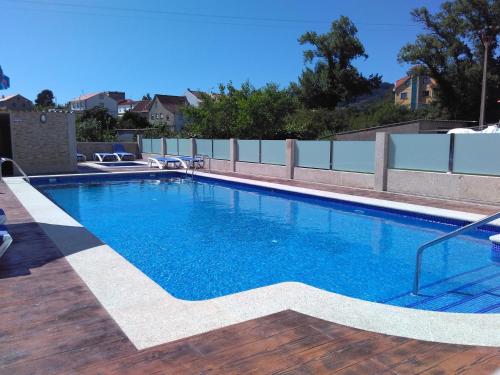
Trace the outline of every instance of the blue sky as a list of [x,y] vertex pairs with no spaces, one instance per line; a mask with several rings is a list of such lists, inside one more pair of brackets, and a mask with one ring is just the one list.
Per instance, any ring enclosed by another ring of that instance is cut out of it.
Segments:
[[219,83],[231,80],[236,84],[248,80],[257,87],[271,81],[286,86],[297,79],[304,65],[301,46],[297,42],[298,36],[307,31],[326,32],[332,21],[342,15],[350,17],[357,25],[360,37],[369,56],[367,60],[360,60],[355,63],[364,74],[380,73],[385,81],[393,82],[405,74],[408,67],[397,63],[397,54],[402,45],[415,39],[421,28],[413,22],[409,13],[414,7],[425,6],[436,11],[440,2],[433,0],[348,0],[258,0],[248,1],[226,0],[182,0],[172,1],[150,0],[0,0],[3,36],[0,58],[0,65],[11,80],[11,88],[1,94],[20,93],[33,100],[41,89],[53,89],[59,104],[83,93],[110,90],[124,91],[129,98],[140,98],[145,92],[180,95],[187,89],[215,90]]

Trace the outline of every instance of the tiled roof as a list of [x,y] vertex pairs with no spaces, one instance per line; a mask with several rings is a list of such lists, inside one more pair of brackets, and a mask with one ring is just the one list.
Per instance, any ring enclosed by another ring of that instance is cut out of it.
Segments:
[[172,113],[177,112],[178,108],[180,107],[188,104],[187,98],[184,96],[180,96],[164,95],[156,94],[155,97],[162,105]]
[[396,90],[407,81],[410,77],[411,76],[407,76],[397,80],[395,84],[394,90]]
[[6,101],[20,94],[13,94],[9,95],[0,97],[0,101]]
[[149,106],[151,102],[150,100],[141,100],[136,102],[137,104],[130,110],[133,112],[148,112],[149,110]]
[[189,89],[187,89],[189,92],[193,94],[196,98],[201,100],[203,94],[208,95],[207,93],[201,91],[197,91]]
[[12,95],[8,95],[0,96],[0,102],[9,100],[15,97],[19,97],[27,101],[31,102],[32,101],[26,98],[20,94],[10,94]]
[[86,100],[102,93],[90,93],[88,94],[83,94],[69,101],[71,101],[71,102],[75,101]]
[[135,101],[131,99],[124,99],[126,100],[122,100],[118,102],[118,105],[133,105],[138,103],[138,101]]

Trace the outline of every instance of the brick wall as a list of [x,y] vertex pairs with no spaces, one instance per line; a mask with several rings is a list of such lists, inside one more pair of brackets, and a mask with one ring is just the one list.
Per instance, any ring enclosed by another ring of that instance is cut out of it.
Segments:
[[75,119],[72,113],[44,113],[46,120],[45,124],[41,120],[42,112],[16,112],[12,111],[10,114],[10,121],[13,159],[24,169],[27,174],[64,173],[73,172],[77,171],[76,156]]

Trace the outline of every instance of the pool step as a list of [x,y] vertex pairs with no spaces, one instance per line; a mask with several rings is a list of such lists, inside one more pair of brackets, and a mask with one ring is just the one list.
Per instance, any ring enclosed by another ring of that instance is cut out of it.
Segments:
[[422,288],[418,296],[414,296],[409,293],[407,293],[382,302],[389,304],[426,310],[467,313],[490,313],[497,312],[500,307],[500,267],[491,265],[455,276],[426,286]]

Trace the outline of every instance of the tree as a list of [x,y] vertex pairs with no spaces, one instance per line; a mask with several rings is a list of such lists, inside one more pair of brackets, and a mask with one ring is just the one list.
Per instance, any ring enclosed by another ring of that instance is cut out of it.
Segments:
[[220,85],[218,94],[213,96],[204,95],[199,107],[186,107],[183,111],[188,124],[185,132],[193,136],[217,138],[217,137],[226,138],[234,137],[243,138],[257,138],[270,139],[281,138],[286,135],[285,122],[286,116],[298,107],[298,102],[289,90],[284,90],[273,84],[268,84],[258,90],[246,81],[238,90],[230,81],[227,85]]
[[330,32],[319,35],[315,32],[307,32],[298,39],[301,45],[310,45],[314,48],[304,51],[305,64],[315,64],[312,68],[306,67],[299,79],[299,85],[295,84],[292,87],[297,93],[301,101],[309,108],[323,108],[334,109],[341,102],[348,103],[358,96],[369,93],[380,85],[382,78],[378,75],[370,75],[367,79],[351,64],[355,59],[368,57],[362,44],[357,35],[357,29],[348,17],[343,16],[332,23]]
[[150,125],[147,119],[139,114],[131,111],[128,111],[123,114],[117,125],[119,128],[126,129],[137,129],[148,128]]
[[38,94],[36,99],[35,102],[36,106],[43,108],[51,107],[55,106],[54,99],[54,95],[52,91],[48,89],[44,89]]
[[419,64],[425,69],[425,73],[436,80],[438,87],[438,103],[441,108],[449,113],[451,118],[458,119],[477,119],[479,115],[482,69],[482,64],[484,56],[484,48],[481,42],[481,34],[486,26],[497,26],[489,29],[493,40],[488,57],[488,85],[487,116],[490,120],[497,121],[500,116],[500,108],[495,102],[500,96],[500,57],[498,51],[498,42],[500,11],[500,0],[455,0],[443,2],[439,11],[432,15],[426,7],[419,8],[412,11],[413,18],[424,26],[426,32],[418,35],[415,42],[407,44],[401,49],[398,61],[413,64]]
[[106,108],[98,107],[94,107],[83,112],[81,116],[77,120],[76,124],[77,136],[77,140],[82,142],[111,141],[115,139],[116,119],[109,114]]
[[152,99],[149,93],[148,93],[144,95],[143,94],[142,100],[150,100],[148,101],[152,100]]

